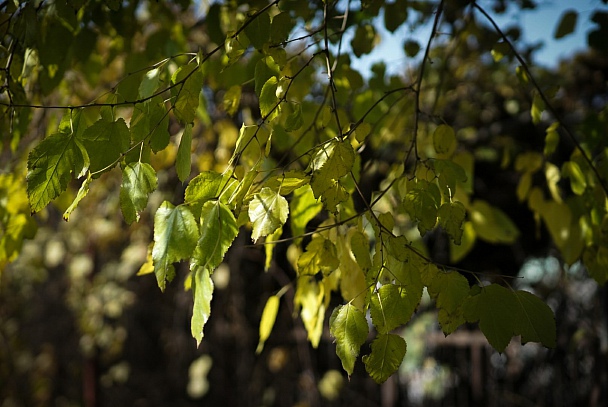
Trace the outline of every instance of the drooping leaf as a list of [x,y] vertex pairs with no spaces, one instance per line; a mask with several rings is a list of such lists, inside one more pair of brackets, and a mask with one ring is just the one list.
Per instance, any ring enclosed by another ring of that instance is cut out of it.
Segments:
[[273,44],[278,44],[283,42],[287,40],[290,33],[292,29],[294,24],[291,17],[289,12],[281,12],[272,18],[270,33],[271,40]]
[[228,176],[212,171],[205,171],[198,174],[197,176],[190,180],[185,192],[185,202],[192,204],[197,203],[202,205],[209,200],[220,198],[220,194],[228,192],[228,194],[235,189],[236,181]]
[[157,90],[159,86],[161,69],[159,68],[155,68],[150,70],[145,74],[139,87],[139,99],[145,99],[151,97]]
[[330,318],[330,333],[336,340],[336,352],[342,363],[344,369],[350,376],[353,372],[355,363],[360,351],[361,346],[365,341],[369,332],[369,329],[363,312],[351,304],[346,304],[335,308]]
[[231,116],[235,115],[239,107],[241,98],[241,94],[242,90],[240,85],[234,85],[228,89],[224,95],[223,100],[223,107],[227,114]]
[[208,201],[203,205],[201,213],[201,219],[200,238],[199,238],[191,260],[191,269],[204,268],[212,272],[217,268],[222,261],[227,251],[238,234],[237,222],[233,214],[226,205],[218,201]]
[[453,202],[446,202],[439,208],[438,213],[439,224],[448,234],[455,244],[460,246],[463,232],[463,226],[466,214],[466,210],[463,204],[458,201]]
[[452,154],[456,147],[456,140],[455,133],[452,127],[444,124],[442,124],[436,128],[433,134],[433,145],[435,150],[438,154],[447,155]]
[[289,204],[290,206],[291,219],[290,220],[292,234],[296,239],[303,234],[309,221],[315,218],[322,208],[322,204],[314,197],[311,187],[306,185],[294,190],[292,198]]
[[526,291],[519,290],[514,293],[519,305],[516,333],[521,335],[521,339],[523,343],[530,342],[538,342],[549,348],[555,348],[556,344],[556,326],[555,317],[550,307],[538,297]]
[[255,195],[249,205],[249,218],[253,225],[252,239],[255,243],[259,238],[272,233],[280,227],[286,222],[289,211],[289,206],[285,198],[269,188],[263,188],[260,192]]
[[406,297],[401,295],[401,291],[399,287],[393,284],[386,284],[373,293],[371,297],[370,307],[371,317],[375,327],[380,334],[388,333],[394,329],[406,323],[412,314],[407,314],[408,303]]
[[354,163],[354,150],[349,142],[334,141],[321,147],[311,163],[313,171],[311,181],[311,185],[315,198],[321,198],[326,208],[329,210],[335,211],[338,204],[344,201],[348,198],[348,192],[338,180],[351,171]]
[[471,206],[469,214],[473,227],[478,237],[492,243],[500,243],[509,244],[514,242],[519,237],[519,231],[514,223],[508,217],[504,212],[482,200],[475,200]]
[[82,136],[82,142],[88,153],[90,160],[90,171],[94,173],[111,169],[118,161],[122,154],[126,152],[129,147],[130,141],[130,133],[124,119],[120,118],[115,121],[108,121],[102,118],[86,129]]
[[191,156],[192,134],[192,123],[187,123],[182,134],[180,143],[177,154],[176,163],[176,169],[178,177],[181,182],[185,182],[189,176],[191,171]]
[[361,310],[365,309],[367,294],[368,292],[365,272],[355,258],[351,248],[351,237],[359,232],[354,226],[348,230],[346,234],[339,234],[335,240],[337,251],[337,259],[339,263],[340,279],[340,291],[344,300],[351,303]]
[[437,222],[438,192],[436,185],[423,180],[418,180],[415,186],[406,195],[403,202],[403,206],[412,219],[418,222],[418,228],[421,234],[424,234],[428,231],[434,228]]
[[277,111],[276,107],[279,101],[276,94],[278,82],[276,76],[271,76],[266,82],[262,88],[259,100],[260,110],[262,117],[270,121],[275,117],[276,117]]
[[367,372],[374,380],[378,384],[385,382],[391,375],[395,373],[401,364],[405,356],[407,347],[405,340],[401,337],[394,334],[381,334],[371,343],[371,353],[363,357],[363,361]]
[[277,315],[279,307],[279,297],[275,295],[271,295],[268,299],[263,310],[261,319],[259,327],[259,341],[258,345],[256,349],[256,354],[260,354],[263,349],[265,342],[269,337],[276,320]]
[[46,138],[31,151],[28,157],[27,191],[32,213],[38,212],[65,190],[73,174],[77,177],[83,176],[89,166],[89,157],[81,142],[73,134],[55,133]]
[[307,246],[305,251],[298,259],[297,263],[299,275],[316,275],[319,271],[326,275],[337,269],[340,264],[338,259],[336,246],[329,240],[321,236],[315,236]]
[[197,346],[199,346],[202,340],[204,327],[210,317],[211,309],[211,302],[213,295],[214,285],[210,275],[209,269],[205,268],[198,268],[193,270],[192,279],[192,288],[194,300],[193,311],[191,322],[191,333],[197,342]]
[[135,221],[139,221],[140,213],[146,208],[149,195],[157,188],[157,180],[156,173],[150,164],[138,162],[134,162],[127,165],[124,169],[122,175],[122,182],[120,192],[120,203],[122,212],[126,222],[130,224]]
[[262,13],[251,17],[251,21],[246,22],[249,24],[245,27],[245,33],[249,39],[251,43],[256,49],[261,50],[268,41],[270,37],[271,23],[269,14],[266,12]]
[[195,116],[196,110],[199,105],[199,96],[201,92],[204,78],[201,70],[197,64],[192,63],[181,67],[172,75],[172,83],[177,85],[172,89],[173,103],[173,110],[178,120],[184,124],[191,123]]
[[352,49],[355,56],[360,57],[364,54],[370,53],[378,41],[376,32],[373,26],[369,24],[363,24],[357,26],[354,37],[351,42]]
[[184,206],[180,206],[176,207],[165,200],[156,212],[154,220],[154,247],[152,253],[154,269],[159,287],[163,292],[167,282],[172,280],[175,275],[175,271],[173,263],[190,257],[193,251],[196,246],[199,234],[196,220],[188,208]]
[[308,339],[313,347],[317,349],[323,330],[323,325],[326,307],[324,301],[325,290],[323,284],[318,284],[313,276],[305,276],[298,279],[297,287],[294,299],[294,305],[300,309],[300,315],[308,334]]
[[453,271],[451,272],[437,272],[429,283],[428,288],[429,295],[436,300],[436,305],[439,310],[438,319],[443,331],[446,335],[452,333],[454,330],[465,322],[461,307],[464,301],[469,296],[470,288],[467,279],[459,273]]
[[578,164],[574,161],[566,161],[562,166],[562,175],[570,179],[570,185],[573,192],[577,195],[582,195],[587,187],[587,183],[586,178],[583,172]]
[[88,193],[90,188],[90,183],[93,181],[89,173],[79,189],[79,190],[75,198],[71,204],[66,210],[63,215],[63,220],[68,221],[71,214],[76,208],[80,202]]

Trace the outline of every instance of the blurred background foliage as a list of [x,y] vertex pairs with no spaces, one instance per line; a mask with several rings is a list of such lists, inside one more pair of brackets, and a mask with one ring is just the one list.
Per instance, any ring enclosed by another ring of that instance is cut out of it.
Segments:
[[[55,130],[63,113],[60,109],[3,108],[0,186],[3,249],[0,279],[0,406],[190,406],[201,405],[278,406],[372,406],[415,405],[554,406],[602,405],[608,397],[608,298],[605,286],[597,286],[580,262],[565,266],[543,223],[537,222],[517,193],[521,175],[514,162],[521,151],[544,151],[547,123],[533,123],[529,114],[533,101],[528,90],[518,84],[513,54],[499,61],[490,54],[498,39],[494,31],[472,13],[463,12],[468,1],[446,2],[445,20],[429,55],[421,100],[426,115],[450,123],[466,152],[460,164],[474,173],[470,186],[474,196],[504,210],[521,233],[513,244],[501,245],[477,240],[471,250],[455,255],[446,236],[432,231],[423,240],[433,260],[465,269],[509,276],[514,287],[528,289],[545,299],[557,315],[558,345],[554,350],[514,341],[502,355],[493,351],[476,328],[462,329],[444,339],[427,296],[402,334],[408,342],[408,352],[398,374],[379,387],[370,380],[359,362],[353,375],[347,381],[326,326],[318,349],[311,349],[305,328],[293,307],[293,290],[286,291],[273,332],[260,355],[255,355],[261,314],[266,298],[295,279],[286,244],[277,244],[273,266],[265,273],[264,248],[251,245],[249,237],[242,233],[213,277],[216,288],[212,314],[198,350],[190,335],[191,295],[183,290],[188,268],[180,264],[176,280],[161,294],[153,275],[137,276],[152,236],[152,215],[163,200],[183,196],[184,188],[173,167],[178,146],[173,139],[167,149],[150,157],[160,182],[139,222],[127,225],[119,211],[120,172],[107,172],[65,223],[61,216],[79,191],[78,181],[35,218],[30,218],[24,182],[26,154],[41,137]],[[14,75],[1,78],[23,78],[11,85],[15,104],[80,105],[114,89],[121,100],[135,100],[144,68],[182,52],[208,52],[224,41],[226,32],[249,11],[266,6],[266,1],[212,3],[183,1],[70,1],[0,2],[1,57]],[[391,89],[408,86],[416,75],[410,72],[389,76],[381,60],[364,73],[351,68],[351,60],[369,52],[379,40],[375,27],[381,23],[388,29],[405,22],[414,30],[432,20],[436,3],[411,1],[340,2],[330,10],[338,16],[352,6],[347,28],[352,34],[351,53],[343,53],[337,60],[337,98],[355,120]],[[243,82],[252,77],[261,56],[253,54],[226,68],[221,55],[208,60],[206,81],[193,130],[193,165],[197,171],[224,170],[233,152],[240,124],[258,116],[255,84]],[[598,2],[589,19],[598,24],[590,36],[588,49],[551,67],[530,66],[541,87],[560,86],[552,101],[555,110],[595,148],[606,146],[608,82],[606,7]],[[389,115],[390,121],[362,154],[362,187],[369,194],[378,189],[394,164],[403,158],[415,105],[395,95],[385,98],[372,115]],[[280,1],[304,35],[320,25],[323,2]],[[305,103],[323,98],[324,89],[318,83],[320,68],[312,64],[291,91]],[[533,0],[497,1],[484,3],[494,13],[535,8]],[[397,52],[419,64],[426,44],[409,37]],[[514,26],[505,31],[525,59],[533,60],[535,48],[518,40],[521,27]],[[243,85],[240,108],[234,118],[224,93],[234,85]],[[552,158],[557,165],[569,160],[573,146],[562,140]],[[169,134],[179,136],[180,125],[170,122]],[[294,58],[306,61],[308,54],[302,49]],[[15,28],[18,45],[13,44],[9,27]],[[534,184],[545,174],[535,173]],[[304,116],[305,123],[320,119]]]

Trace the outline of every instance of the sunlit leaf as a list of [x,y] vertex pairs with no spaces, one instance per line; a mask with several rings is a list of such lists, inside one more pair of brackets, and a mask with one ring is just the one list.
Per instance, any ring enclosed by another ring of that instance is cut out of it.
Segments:
[[454,202],[447,202],[442,205],[437,212],[440,226],[446,231],[455,244],[460,246],[463,232],[463,226],[466,214],[466,210],[464,206],[461,202],[456,201]]
[[369,332],[369,329],[363,312],[351,304],[336,307],[330,318],[330,333],[336,340],[336,352],[340,359],[344,369],[350,376],[353,372],[355,363],[360,351],[361,346],[365,341]]
[[185,182],[189,176],[191,171],[191,156],[192,134],[192,124],[188,123],[190,124],[186,124],[185,128],[182,134],[180,143],[177,154],[176,163],[176,169],[178,177],[181,182]]
[[566,161],[562,166],[562,175],[565,177],[570,179],[570,184],[572,191],[577,195],[582,195],[587,187],[587,183],[586,178],[579,166],[575,161]]
[[291,215],[291,225],[292,235],[297,238],[303,234],[309,221],[315,218],[322,208],[322,205],[314,196],[311,188],[308,184],[295,190],[289,204]]
[[265,236],[274,232],[286,222],[289,211],[289,207],[286,199],[269,188],[263,188],[260,192],[255,195],[249,206],[249,217],[253,225],[252,239],[255,243],[261,237]]
[[408,303],[406,297],[402,296],[400,288],[393,284],[382,285],[371,297],[370,306],[371,317],[375,327],[380,334],[388,333],[394,329],[406,323],[409,319],[411,314],[407,314]]
[[192,214],[187,207],[181,206],[176,207],[165,200],[156,213],[154,219],[154,247],[152,253],[154,264],[154,269],[159,287],[163,292],[166,286],[166,283],[174,278],[175,274],[173,263],[190,257],[195,247],[199,236],[197,223]]
[[315,236],[307,246],[305,251],[298,259],[297,263],[299,275],[314,275],[320,272],[324,274],[328,274],[337,269],[340,263],[337,256],[337,251],[336,247],[332,242],[325,238],[320,236]]
[[406,342],[402,337],[394,334],[381,334],[371,343],[371,353],[363,357],[363,361],[367,371],[377,384],[385,382],[393,373],[395,373],[401,364],[406,354]]
[[272,120],[272,118],[276,117],[276,107],[278,103],[278,99],[276,95],[277,86],[278,82],[276,77],[272,75],[267,81],[262,88],[259,100],[260,107],[260,111],[263,118],[267,118],[268,120]]
[[504,212],[482,200],[475,200],[472,205],[469,213],[472,224],[477,236],[491,243],[512,243],[519,237],[519,231],[514,223],[508,217]]
[[193,312],[191,320],[191,330],[192,336],[197,340],[197,346],[199,346],[202,340],[204,327],[210,317],[211,309],[211,302],[213,295],[214,286],[211,278],[209,269],[205,268],[198,268],[193,270],[192,283],[193,298],[194,298]]
[[123,170],[120,198],[121,209],[126,222],[129,224],[139,220],[140,214],[146,207],[149,195],[157,188],[157,180],[156,173],[152,167],[146,163],[136,162],[128,164]]
[[323,324],[326,307],[323,300],[325,292],[324,286],[316,282],[314,277],[305,276],[302,278],[298,278],[297,287],[294,299],[294,305],[300,308],[300,315],[308,334],[308,339],[313,347],[317,349],[323,330]]
[[150,70],[145,74],[139,87],[139,99],[145,99],[151,97],[157,90],[159,86],[161,69],[159,68],[155,68]]
[[196,111],[199,105],[199,96],[201,92],[203,83],[203,75],[198,65],[192,63],[181,67],[172,75],[172,83],[177,85],[172,89],[173,97],[173,110],[178,120],[184,124],[191,123],[195,116]]
[[65,190],[72,176],[83,176],[89,165],[89,158],[87,152],[80,141],[73,134],[55,133],[41,141],[30,153],[28,157],[27,191],[32,213],[38,212]]
[[201,219],[200,236],[196,245],[191,261],[191,269],[204,268],[212,272],[217,268],[222,261],[227,251],[238,234],[237,222],[233,214],[226,205],[218,201],[208,201],[202,206]]
[[256,353],[259,354],[263,349],[265,342],[269,337],[276,320],[277,315],[279,307],[279,297],[275,295],[269,297],[264,307],[259,327],[259,341],[258,345],[256,349]]

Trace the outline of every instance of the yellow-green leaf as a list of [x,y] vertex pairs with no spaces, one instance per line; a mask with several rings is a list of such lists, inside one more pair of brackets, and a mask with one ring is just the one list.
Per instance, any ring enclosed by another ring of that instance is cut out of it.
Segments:
[[263,310],[263,311],[259,327],[259,342],[256,351],[258,355],[263,349],[265,342],[269,337],[276,320],[277,315],[279,307],[279,297],[275,295],[269,297]]
[[269,188],[263,188],[260,192],[255,195],[249,205],[249,218],[253,225],[252,238],[255,243],[261,237],[266,236],[274,232],[286,222],[289,211],[289,207],[286,199]]
[[369,329],[363,312],[351,304],[336,307],[330,318],[330,333],[336,340],[336,352],[342,363],[343,368],[350,376],[353,372],[355,363],[360,351],[360,348],[365,341],[369,332]]
[[199,346],[202,340],[204,327],[210,316],[211,310],[211,303],[214,287],[213,282],[211,278],[209,269],[205,268],[200,268],[193,270],[192,283],[192,288],[194,300],[193,311],[191,322],[191,330],[192,336],[197,340],[197,346]]
[[391,375],[395,373],[401,364],[405,356],[407,348],[405,340],[400,336],[393,334],[381,334],[371,343],[371,353],[363,357],[363,361],[367,371],[374,381],[379,384],[385,382]]
[[180,143],[177,154],[176,163],[176,169],[178,177],[181,182],[185,182],[189,176],[191,171],[191,157],[192,135],[192,123],[187,123],[181,137]]

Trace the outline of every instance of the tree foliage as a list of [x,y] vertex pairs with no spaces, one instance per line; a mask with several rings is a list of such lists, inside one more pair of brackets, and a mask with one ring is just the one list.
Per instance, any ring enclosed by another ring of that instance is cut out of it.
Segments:
[[[555,347],[555,322],[551,308],[532,294],[506,287],[507,278],[483,275],[483,270],[462,270],[454,266],[480,242],[509,246],[518,240],[522,232],[503,209],[477,195],[475,165],[487,153],[502,155],[502,167],[518,173],[517,199],[531,210],[537,228],[546,228],[565,265],[582,262],[599,285],[608,281],[607,149],[604,108],[587,128],[574,130],[553,105],[558,89],[542,85],[517,44],[517,34],[499,28],[490,10],[475,2],[313,2],[276,0],[209,4],[198,22],[179,20],[190,2],[33,1],[1,3],[0,94],[4,156],[9,157],[0,178],[4,198],[0,203],[0,268],[17,257],[23,240],[32,237],[36,226],[30,214],[45,213],[50,204],[65,208],[65,220],[110,176],[120,180],[108,193],[116,195],[126,224],[138,222],[145,211],[154,212],[150,256],[141,273],[153,272],[162,291],[175,276],[177,262],[189,261],[189,286],[193,296],[192,335],[200,344],[208,317],[212,316],[213,275],[240,232],[250,235],[252,243],[266,245],[267,266],[272,264],[273,247],[281,238],[289,240],[291,265],[297,274],[287,287],[315,348],[327,322],[344,370],[350,375],[373,326],[370,346],[362,360],[371,378],[382,383],[398,369],[407,349],[404,339],[393,332],[409,322],[425,290],[435,302],[442,331],[447,335],[466,322],[477,322],[491,345],[502,352],[513,336]],[[531,123],[546,130],[546,140],[532,142],[508,135],[478,134],[469,117],[492,116],[478,102],[456,98],[459,83],[472,73],[455,70],[454,75],[444,74],[464,55],[470,35],[477,41],[475,58],[490,59],[495,74],[511,78],[493,93],[508,102],[519,103],[515,93],[526,95],[530,105],[513,107],[517,114],[528,109]],[[406,54],[420,57],[413,74],[389,76],[383,63],[374,65],[370,72],[357,72],[351,60],[371,52],[379,41],[376,24],[381,15],[389,32],[405,24],[432,24],[427,44],[404,42]],[[270,336],[279,305],[279,295],[270,297],[261,317],[259,351]],[[439,231],[449,238],[450,262],[437,261],[424,242]],[[173,173],[186,188],[153,207],[149,199]],[[555,38],[565,37],[576,29],[577,15],[569,10],[556,27]],[[605,13],[596,12],[591,19],[601,27],[588,35],[591,47],[606,47],[598,38],[606,30]],[[345,301],[325,319],[333,292]],[[369,187],[369,176],[380,180]]]

